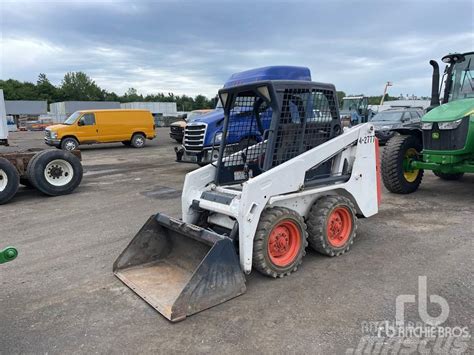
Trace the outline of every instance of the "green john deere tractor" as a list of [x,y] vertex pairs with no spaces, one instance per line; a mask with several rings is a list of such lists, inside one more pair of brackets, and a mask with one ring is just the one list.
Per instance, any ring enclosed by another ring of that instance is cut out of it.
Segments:
[[[438,63],[433,60],[429,61],[433,68],[431,104],[426,113],[422,118],[421,126],[399,129],[397,134],[388,141],[382,155],[382,175],[384,184],[388,190],[394,193],[405,194],[411,193],[417,190],[422,180],[424,170],[431,170],[438,177],[445,180],[458,180],[466,173],[474,173],[474,52],[461,54],[457,53],[444,56],[441,60],[447,64],[443,75],[444,91],[439,88],[440,77]],[[440,93],[444,93],[442,99],[440,105]]]

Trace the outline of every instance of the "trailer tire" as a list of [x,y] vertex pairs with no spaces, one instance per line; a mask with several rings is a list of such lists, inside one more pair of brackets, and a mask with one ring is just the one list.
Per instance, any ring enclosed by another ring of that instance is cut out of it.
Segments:
[[302,263],[302,259],[305,254],[305,249],[308,245],[307,238],[308,237],[307,228],[303,218],[296,212],[290,209],[280,207],[266,208],[261,215],[254,239],[253,250],[253,267],[263,274],[274,278],[286,276],[297,270],[298,266]]
[[445,173],[433,171],[434,175],[444,180],[451,181],[455,181],[461,179],[464,175],[464,173]]
[[79,147],[79,143],[75,138],[71,137],[66,137],[61,141],[61,145],[60,146],[62,150],[69,151],[75,150]]
[[353,243],[356,234],[357,224],[356,210],[352,202],[347,198],[343,196],[324,196],[317,200],[313,205],[306,220],[309,234],[308,240],[311,247],[316,251],[322,254],[333,257],[341,255],[348,251]]
[[82,180],[83,174],[83,169],[79,158],[67,151],[46,150],[38,153],[32,158],[27,167],[27,177],[33,187],[45,194],[51,196],[56,196],[68,194],[75,190]]
[[404,194],[408,194],[416,191],[421,183],[424,173],[423,169],[414,170],[412,172],[404,170],[404,160],[409,158],[421,152],[422,150],[422,144],[419,138],[412,135],[396,135],[388,140],[382,154],[381,164],[382,176],[385,187],[392,193]]
[[140,133],[135,133],[132,137],[131,142],[131,146],[134,148],[142,148],[144,147],[146,142],[146,136]]
[[6,203],[11,200],[18,190],[19,186],[19,175],[17,170],[13,164],[5,158],[0,158],[0,205]]

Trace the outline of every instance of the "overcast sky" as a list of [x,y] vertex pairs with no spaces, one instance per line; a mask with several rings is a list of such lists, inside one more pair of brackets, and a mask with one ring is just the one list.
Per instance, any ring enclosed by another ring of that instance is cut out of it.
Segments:
[[103,88],[121,94],[131,87],[135,87],[140,93],[173,92],[177,94],[195,95],[201,93],[211,97],[232,73],[260,66],[285,64],[309,66],[314,81],[334,83],[338,89],[350,94],[380,95],[387,80],[393,81],[394,85],[390,90],[391,95],[405,94],[430,95],[431,68],[428,64],[429,59],[439,59],[449,52],[474,51],[474,5],[472,0],[420,1],[309,1],[245,1],[241,0],[225,1],[99,1],[41,1],[15,2],[0,0],[0,28],[1,32],[0,79],[12,78],[24,81],[35,81],[39,73],[44,72],[54,84],[59,84],[66,71],[84,71]]

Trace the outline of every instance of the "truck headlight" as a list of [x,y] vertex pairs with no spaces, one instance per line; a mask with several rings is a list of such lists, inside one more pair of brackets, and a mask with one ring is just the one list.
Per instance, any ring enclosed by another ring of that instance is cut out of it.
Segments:
[[433,125],[433,123],[431,122],[423,122],[422,125],[422,129],[425,130],[431,130]]
[[450,122],[442,122],[438,123],[438,126],[440,130],[449,130],[456,129],[461,124],[462,120],[463,119],[458,119],[458,120]]
[[52,139],[56,139],[57,137],[57,132],[52,131],[50,132],[50,136]]
[[223,134],[222,132],[218,132],[215,136],[215,143],[220,143],[222,139]]

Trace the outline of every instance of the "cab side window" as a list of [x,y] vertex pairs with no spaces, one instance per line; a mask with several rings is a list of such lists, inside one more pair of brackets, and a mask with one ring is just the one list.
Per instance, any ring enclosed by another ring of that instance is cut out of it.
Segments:
[[95,116],[93,113],[90,113],[83,115],[80,120],[80,125],[85,126],[95,125]]

